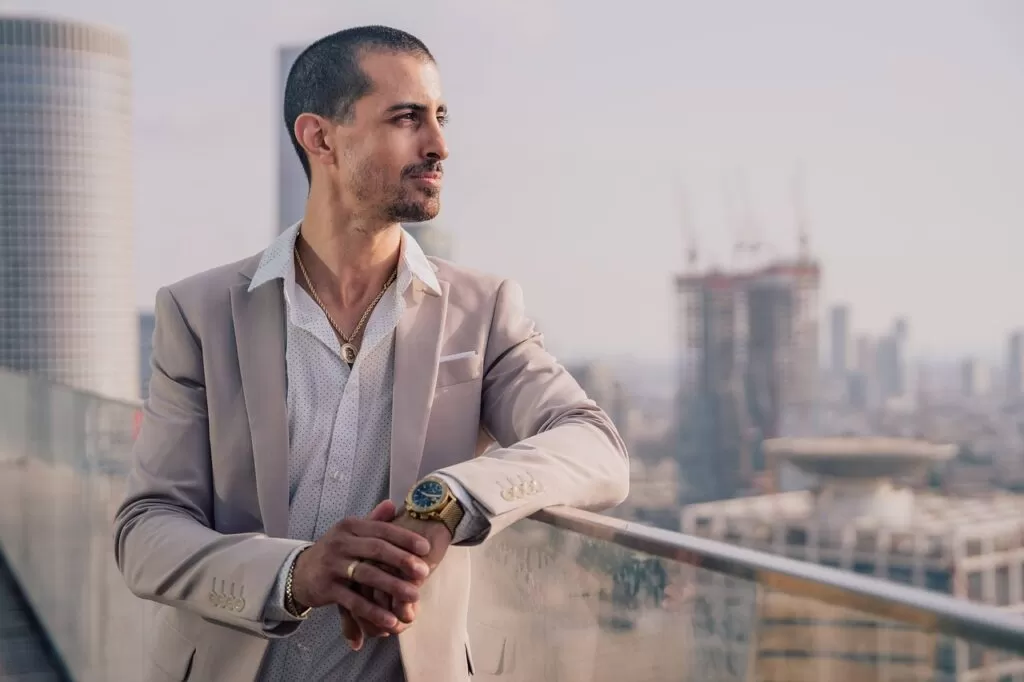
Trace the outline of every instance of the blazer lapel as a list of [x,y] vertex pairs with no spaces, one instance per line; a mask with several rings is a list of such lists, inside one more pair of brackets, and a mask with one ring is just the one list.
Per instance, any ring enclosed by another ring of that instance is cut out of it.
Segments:
[[406,292],[406,308],[396,329],[394,370],[390,483],[390,498],[400,507],[405,496],[418,479],[436,381],[449,292],[449,283],[440,281],[441,296],[435,295],[415,280]]
[[264,530],[268,536],[286,537],[288,528],[288,498],[287,459],[289,446],[287,428],[284,301],[280,281],[272,281],[248,292],[248,283],[232,287],[231,304],[242,388],[252,442],[258,499]]

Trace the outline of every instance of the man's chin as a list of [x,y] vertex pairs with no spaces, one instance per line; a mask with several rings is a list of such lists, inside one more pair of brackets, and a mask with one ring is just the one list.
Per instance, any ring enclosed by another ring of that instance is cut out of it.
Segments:
[[397,222],[406,223],[415,223],[428,221],[433,219],[440,213],[440,202],[436,200],[427,202],[411,204],[411,203],[393,207],[392,215]]

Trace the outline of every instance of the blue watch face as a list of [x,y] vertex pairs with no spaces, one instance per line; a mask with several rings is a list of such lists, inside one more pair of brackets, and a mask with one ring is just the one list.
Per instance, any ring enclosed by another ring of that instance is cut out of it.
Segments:
[[411,496],[411,501],[417,509],[427,509],[440,502],[444,498],[445,490],[441,482],[433,480],[428,480],[420,482],[413,490]]

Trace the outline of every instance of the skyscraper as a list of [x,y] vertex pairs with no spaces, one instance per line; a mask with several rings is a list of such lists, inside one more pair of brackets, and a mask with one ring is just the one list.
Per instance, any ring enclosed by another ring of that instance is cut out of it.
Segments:
[[1024,332],[1018,330],[1011,334],[1008,341],[1008,354],[1006,372],[1006,390],[1008,399],[1013,400],[1021,398],[1024,394]]
[[849,325],[849,307],[845,305],[834,305],[830,312],[830,344],[831,350],[830,369],[834,377],[839,378],[845,377],[849,371],[848,362],[850,352],[849,343],[850,332]]
[[111,396],[136,399],[138,392],[138,332],[134,298],[131,148],[131,70],[128,41],[124,36],[103,28],[54,19],[0,17],[0,366],[45,376],[55,381]]
[[755,270],[726,272],[710,271],[679,275],[675,281],[681,319],[679,343],[681,382],[679,395],[680,469],[687,478],[682,494],[684,503],[725,498],[750,493],[763,483],[767,472],[761,448],[763,440],[785,434],[806,433],[812,428],[817,374],[819,370],[817,296],[820,280],[820,265],[807,255],[791,261],[777,260]]

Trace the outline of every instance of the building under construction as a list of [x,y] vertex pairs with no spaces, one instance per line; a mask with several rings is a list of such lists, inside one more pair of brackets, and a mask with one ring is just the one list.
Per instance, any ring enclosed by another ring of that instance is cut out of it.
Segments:
[[[728,269],[698,269],[695,246],[688,247],[687,271],[675,278],[677,302],[680,386],[679,395],[679,449],[682,504],[767,492],[772,486],[760,447],[765,438],[811,434],[818,372],[818,298],[821,266],[809,253],[806,233],[799,218],[799,251],[795,257],[769,259],[756,264]],[[736,251],[758,252],[757,245],[739,244]]]
[[760,446],[764,439],[806,433],[810,430],[818,368],[818,342],[817,299],[820,277],[819,264],[803,256],[794,260],[773,262],[754,270],[725,272],[716,270],[679,275],[675,280],[681,318],[678,344],[681,357],[680,424],[680,453],[684,503],[728,498],[766,491],[765,465]]

